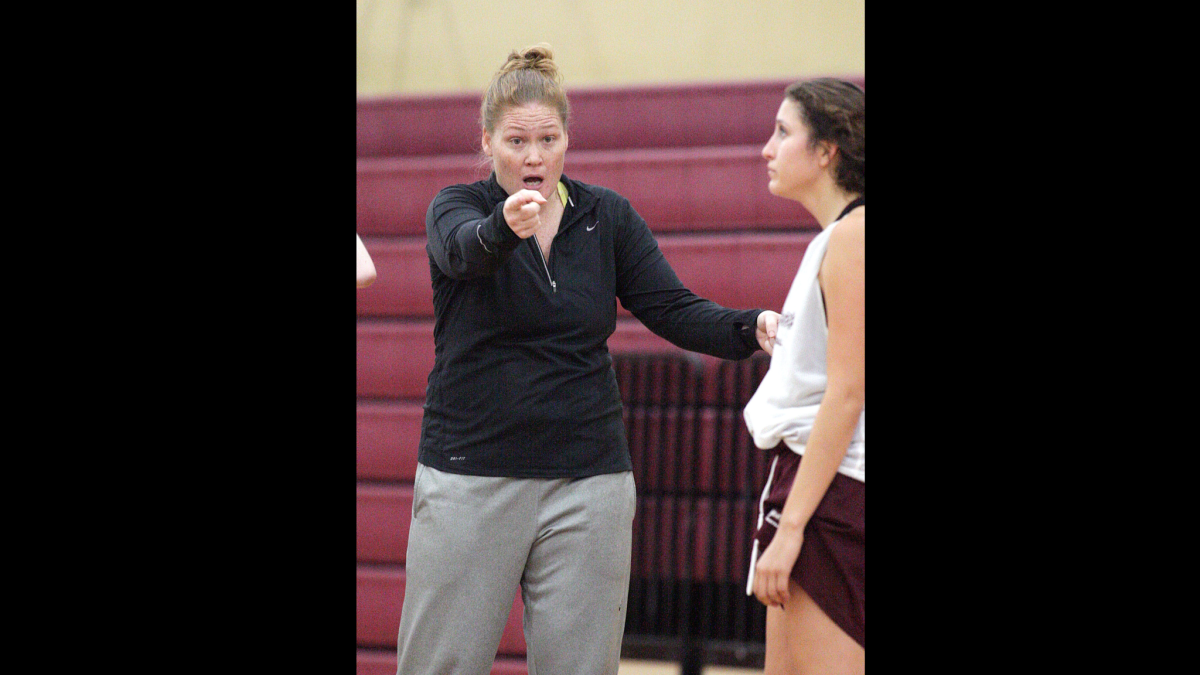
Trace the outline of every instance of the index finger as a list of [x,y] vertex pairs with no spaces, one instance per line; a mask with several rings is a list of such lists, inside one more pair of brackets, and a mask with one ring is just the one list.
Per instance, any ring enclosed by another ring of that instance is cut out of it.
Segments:
[[540,192],[533,190],[524,190],[530,193],[531,197],[531,201],[535,201],[539,204],[545,204],[547,200],[542,196]]

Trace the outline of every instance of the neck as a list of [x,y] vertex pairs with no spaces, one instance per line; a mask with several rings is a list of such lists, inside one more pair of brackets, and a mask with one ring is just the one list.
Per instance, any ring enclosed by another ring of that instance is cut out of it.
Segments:
[[836,186],[830,186],[828,189],[806,196],[798,201],[815,217],[822,229],[824,229],[834,222],[845,207],[860,196],[857,192],[847,192]]

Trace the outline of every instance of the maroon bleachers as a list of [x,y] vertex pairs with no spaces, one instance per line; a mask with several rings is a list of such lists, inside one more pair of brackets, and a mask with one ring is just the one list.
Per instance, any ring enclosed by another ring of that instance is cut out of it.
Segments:
[[[393,675],[395,671],[395,648],[404,593],[405,575],[402,567],[395,565],[368,565],[360,561],[357,570],[356,630],[357,634],[359,673],[374,672],[390,663]],[[522,627],[522,602],[517,593],[499,645],[497,664],[501,670],[492,669],[494,673],[527,674],[523,657],[526,648]]]
[[[572,88],[568,91],[572,109],[569,138],[572,150],[609,150],[762,144],[771,132],[773,120],[789,80],[755,82],[666,84],[657,86]],[[360,97],[357,107],[357,157],[468,155],[480,150],[479,94],[450,94],[433,96]],[[864,77],[849,77],[858,84],[865,87]]]
[[[396,675],[397,665],[396,655],[394,651],[390,651],[370,649],[359,649],[357,657],[357,675]],[[489,675],[529,675],[524,656],[500,656],[495,660]]]
[[[428,374],[433,365],[432,320],[421,322],[361,321],[358,326],[357,393],[360,399],[423,399]],[[653,334],[634,318],[618,319],[615,333],[607,341],[612,353],[645,352],[659,353],[681,351],[676,346]],[[711,357],[701,356],[705,360],[716,360]],[[709,368],[710,378],[716,370]]]
[[391,563],[404,564],[408,540],[408,532],[411,516],[413,497],[413,488],[406,485],[359,485],[357,489],[357,528],[356,532],[357,558],[358,562]]
[[417,462],[415,449],[419,440],[422,411],[421,403],[412,401],[391,401],[381,402],[359,401],[357,408],[357,475],[360,480],[385,481],[402,484],[411,484],[415,476]]
[[[403,575],[401,568],[405,560],[413,494],[411,487],[367,485],[357,488],[357,524],[356,543],[359,563],[386,566],[380,570],[360,570],[360,591],[365,587],[381,587],[395,593],[396,583],[402,587]],[[692,501],[676,503],[648,497],[639,502],[639,509],[655,513],[659,517],[642,519],[665,531],[676,530],[683,537],[685,525],[692,527],[696,533],[693,578],[698,580],[707,578],[709,561],[721,568],[725,567],[724,557],[711,562],[704,552],[708,545],[707,534],[710,530],[710,504],[700,503],[686,518],[681,509],[691,508]],[[703,421],[701,453],[705,461],[695,469],[702,477],[692,488],[706,492],[712,489],[715,465],[719,450],[714,441],[714,423],[710,412]],[[728,511],[733,508],[737,517],[743,521],[748,514],[743,505],[717,502],[717,519],[711,522],[716,538],[722,539],[727,536],[726,527],[735,518]],[[395,635],[384,635],[388,627],[373,623],[359,637],[370,636],[370,641],[395,640]],[[638,485],[639,491],[654,491],[659,480],[650,470],[646,479]],[[650,537],[661,541],[664,557],[668,552],[666,538]],[[671,453],[670,443],[663,442],[663,452]],[[688,573],[681,568],[676,574],[682,578]],[[385,622],[392,621],[387,617],[374,617]],[[668,466],[665,471],[673,471],[676,467]],[[735,580],[744,582],[744,574]],[[366,621],[373,617],[359,618]]]
[[[567,151],[564,172],[572,178],[613,189],[626,198],[656,233],[758,229],[793,230],[798,227],[817,228],[810,215],[797,203],[775,197],[767,191],[766,161],[760,156],[762,144],[751,145],[609,151]],[[485,179],[489,170],[476,156],[357,159],[357,227],[360,235],[424,236],[426,211],[431,200],[447,185]]]
[[[405,581],[404,566],[425,387],[433,361],[432,293],[425,247],[424,217],[430,200],[446,185],[486,178],[490,168],[479,154],[478,94],[359,98],[357,108],[357,228],[379,271],[375,285],[357,292],[357,656],[357,675],[392,675],[396,668],[395,645]],[[771,132],[786,81],[570,90],[573,113],[565,171],[572,178],[613,189],[630,200],[655,234],[666,257],[684,284],[703,297],[734,308],[780,308],[806,247],[818,230],[814,219],[797,204],[769,195],[761,149]],[[641,474],[639,512],[662,554],[634,557],[644,566],[668,558],[666,548],[691,531],[694,566],[675,573],[701,580],[714,574],[744,583],[745,532],[732,524],[754,517],[744,507],[722,497],[694,508],[652,495],[660,472],[670,472],[674,444],[695,442],[701,449],[695,475],[697,489],[708,490],[731,472],[724,433],[742,425],[729,410],[719,411],[711,397],[719,377],[714,358],[703,356],[706,399],[684,414],[643,407],[627,408],[626,420],[638,424],[652,417],[679,414],[664,426],[645,425],[668,437],[649,439],[650,447],[660,448],[667,463]],[[679,352],[619,307],[617,331],[608,342],[612,353]],[[527,675],[518,593],[491,675]],[[689,429],[680,440],[672,436],[679,423]]]
[[[356,576],[358,593],[357,630],[360,646],[395,646],[405,583],[405,572],[400,566],[372,566],[359,563]],[[525,640],[521,625],[522,603],[519,593],[514,596],[513,606],[502,636],[498,653],[505,655],[519,655],[525,652]]]
[[[778,308],[782,304],[807,245],[816,231],[760,233],[733,232],[725,235],[703,234],[667,234],[656,237],[665,256],[683,283],[697,294],[727,306]],[[425,249],[425,237],[363,237],[378,271],[378,282],[357,292],[357,308],[359,317],[378,317],[432,318],[433,310],[429,262]],[[629,313],[618,305],[619,315],[629,317]]]

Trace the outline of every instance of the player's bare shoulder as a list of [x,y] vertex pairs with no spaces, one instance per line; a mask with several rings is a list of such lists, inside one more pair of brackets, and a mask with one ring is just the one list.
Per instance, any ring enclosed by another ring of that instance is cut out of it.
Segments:
[[832,237],[837,237],[853,239],[862,239],[865,229],[865,205],[855,208],[843,217]]
[[855,208],[845,216],[841,220],[830,236],[829,249],[831,253],[835,251],[839,253],[854,255],[861,255],[865,245],[865,205]]

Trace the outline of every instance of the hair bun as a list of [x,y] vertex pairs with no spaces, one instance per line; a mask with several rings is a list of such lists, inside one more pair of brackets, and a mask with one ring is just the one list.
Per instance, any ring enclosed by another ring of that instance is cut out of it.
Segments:
[[494,130],[497,121],[506,108],[537,102],[546,105],[557,111],[565,132],[569,125],[570,106],[562,86],[562,77],[553,59],[553,52],[550,45],[544,42],[510,52],[505,62],[493,76],[484,94],[480,109],[480,120],[482,129],[489,133]]
[[498,74],[502,75],[517,70],[532,70],[543,74],[557,81],[561,79],[557,66],[553,60],[553,52],[550,45],[543,42],[510,52],[507,61],[501,68]]

